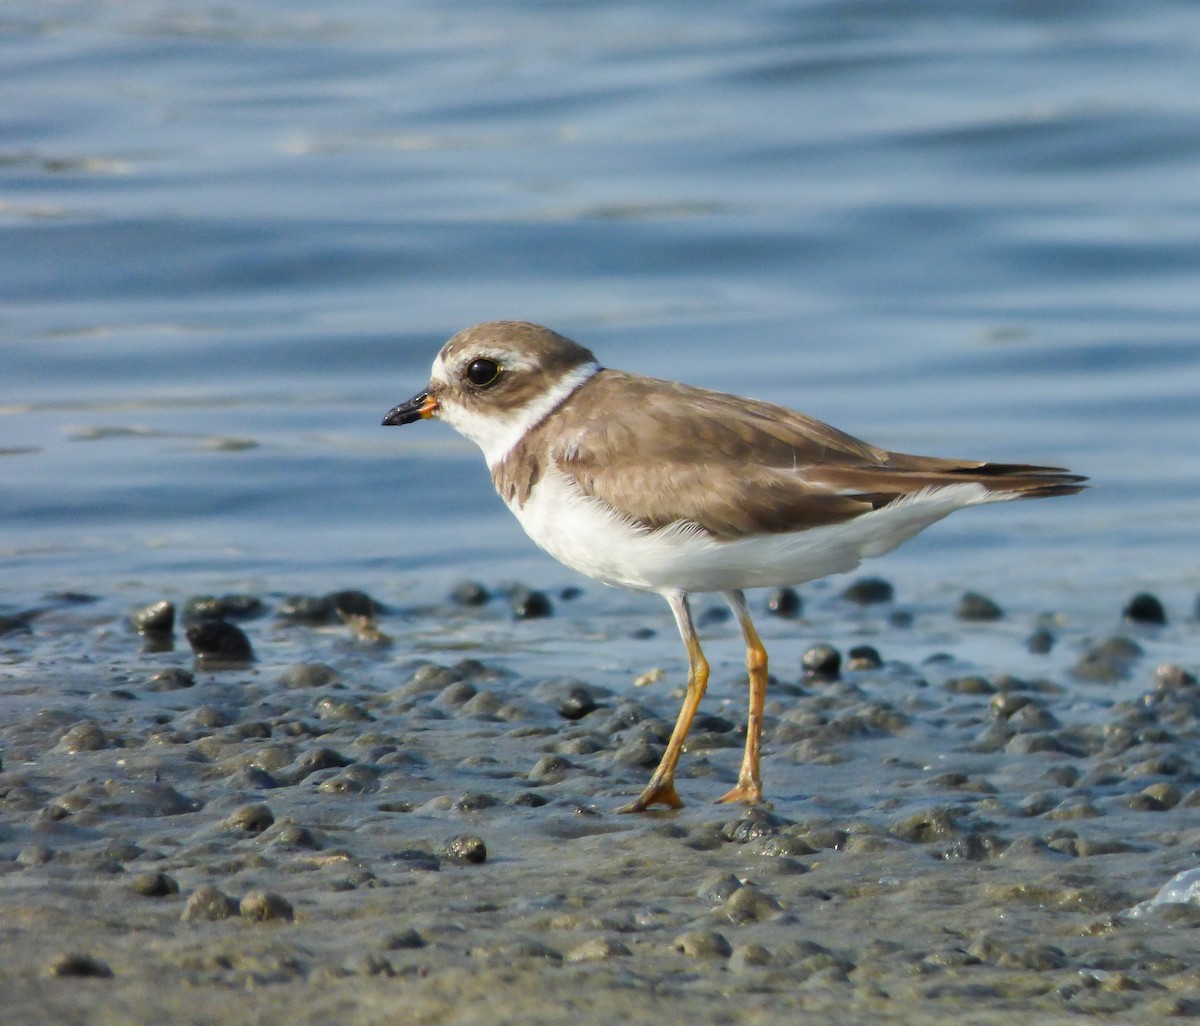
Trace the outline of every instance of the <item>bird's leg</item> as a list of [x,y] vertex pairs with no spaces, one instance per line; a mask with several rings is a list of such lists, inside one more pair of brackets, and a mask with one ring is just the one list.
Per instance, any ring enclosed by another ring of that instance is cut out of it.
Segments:
[[703,654],[694,626],[686,594],[682,592],[668,592],[664,596],[670,605],[689,656],[689,669],[685,697],[666,750],[648,784],[636,800],[620,808],[618,812],[641,812],[654,805],[664,805],[674,808],[681,808],[683,803],[677,794],[674,783],[674,774],[690,727],[707,686],[709,674],[709,665]]
[[739,590],[722,593],[741,625],[747,650],[746,663],[749,680],[749,703],[744,756],[736,786],[720,798],[718,802],[742,801],[752,804],[762,801],[760,766],[762,721],[767,683],[767,653],[752,623],[743,593]]

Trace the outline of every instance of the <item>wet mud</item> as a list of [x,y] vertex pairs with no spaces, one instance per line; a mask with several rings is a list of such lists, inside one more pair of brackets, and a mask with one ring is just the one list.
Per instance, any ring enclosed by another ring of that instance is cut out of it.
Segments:
[[738,628],[715,607],[697,606],[714,677],[679,770],[684,810],[618,815],[657,762],[678,709],[683,657],[664,607],[613,592],[547,592],[470,583],[422,599],[351,591],[314,595],[55,595],[0,607],[0,988],[8,1021],[34,1024],[219,1023],[873,1023],[1148,1022],[1200,1018],[1200,905],[1182,900],[1145,905],[1173,875],[1200,863],[1200,695],[1195,614],[1114,595],[1111,619],[1087,624],[984,593],[904,605],[887,582],[871,579],[846,589],[756,596],[755,614],[773,661],[764,740],[765,804],[752,809],[711,804],[735,781],[746,727]]

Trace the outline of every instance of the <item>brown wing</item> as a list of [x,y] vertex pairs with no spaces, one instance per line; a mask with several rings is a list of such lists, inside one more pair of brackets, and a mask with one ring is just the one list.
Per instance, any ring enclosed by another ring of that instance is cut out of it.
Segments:
[[695,524],[718,539],[731,539],[750,533],[778,533],[845,521],[926,487],[976,481],[994,490],[1040,496],[1078,491],[1080,479],[1052,468],[959,461],[892,453],[868,444],[816,420],[775,405],[610,370],[600,371],[527,436],[520,461],[515,451],[496,472],[497,487],[519,502],[545,470],[528,458],[546,444],[558,469],[573,475],[584,493],[602,500],[652,530],[680,521]]

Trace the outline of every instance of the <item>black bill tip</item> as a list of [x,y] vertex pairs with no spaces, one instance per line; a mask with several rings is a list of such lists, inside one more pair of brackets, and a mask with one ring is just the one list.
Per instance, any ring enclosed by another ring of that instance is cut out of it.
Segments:
[[395,426],[408,424],[423,419],[431,418],[438,408],[437,400],[427,390],[394,407],[382,420],[382,426]]

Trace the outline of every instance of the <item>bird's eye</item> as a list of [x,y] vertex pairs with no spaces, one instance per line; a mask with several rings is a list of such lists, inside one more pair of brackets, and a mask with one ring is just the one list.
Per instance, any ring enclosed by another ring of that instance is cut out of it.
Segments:
[[466,369],[466,376],[470,383],[478,387],[488,386],[496,382],[500,375],[502,369],[497,361],[487,358],[480,358],[471,362]]

